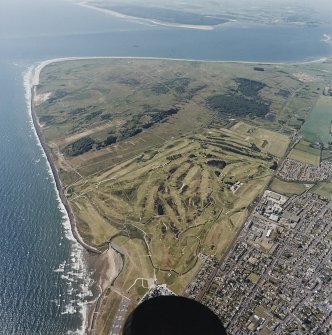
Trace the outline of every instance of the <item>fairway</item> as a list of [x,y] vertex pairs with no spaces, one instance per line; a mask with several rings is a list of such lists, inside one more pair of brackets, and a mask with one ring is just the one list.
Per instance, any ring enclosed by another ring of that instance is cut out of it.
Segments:
[[[273,158],[256,147],[252,148],[245,144],[246,137],[228,129],[211,127],[202,131],[198,134],[171,141],[154,152],[148,151],[131,159],[71,186],[71,195],[69,199],[78,221],[78,229],[88,242],[96,247],[100,247],[109,240],[110,235],[119,233],[128,237],[141,239],[148,250],[155,268],[168,269],[178,274],[186,273],[196,264],[198,252],[204,250],[205,253],[216,252],[221,253],[229,242],[229,238],[222,242],[223,237],[230,236],[240,227],[245,218],[243,211],[257,195],[267,182],[266,178],[272,175],[271,167]],[[232,186],[237,183],[241,184],[238,190],[232,192]],[[136,257],[147,257],[141,251]],[[214,231],[213,236],[208,233]]]

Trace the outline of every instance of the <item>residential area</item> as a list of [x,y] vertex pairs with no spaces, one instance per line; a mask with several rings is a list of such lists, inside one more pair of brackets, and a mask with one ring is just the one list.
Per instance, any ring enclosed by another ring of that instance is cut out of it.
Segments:
[[327,160],[321,162],[319,166],[304,163],[290,158],[286,158],[278,170],[277,175],[278,176],[285,180],[292,181],[296,180],[299,181],[311,181],[309,182],[321,181],[329,179],[332,177],[332,162]]
[[332,203],[308,192],[298,196],[286,197],[270,191],[265,191],[264,195],[246,222],[237,240],[223,262],[217,264],[212,257],[207,257],[201,270],[186,290],[187,295],[200,301],[207,305],[222,319],[230,334],[332,334],[332,301],[331,284],[332,264],[331,260],[332,252]]

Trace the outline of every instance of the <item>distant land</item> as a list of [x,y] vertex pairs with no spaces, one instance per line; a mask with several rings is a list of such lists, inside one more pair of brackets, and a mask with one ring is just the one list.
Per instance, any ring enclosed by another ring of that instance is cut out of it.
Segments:
[[230,21],[230,18],[226,16],[224,17],[219,15],[215,16],[209,15],[201,15],[194,13],[175,10],[163,8],[153,7],[133,6],[115,5],[104,3],[91,3],[99,7],[112,10],[113,11],[133,17],[137,17],[145,19],[156,20],[161,22],[170,23],[190,25],[196,25],[211,26],[222,24]]
[[[95,329],[98,334],[109,334],[119,316],[126,316],[147,293],[153,295],[159,292],[172,292],[194,297],[210,306],[233,328],[230,315],[217,310],[221,305],[227,312],[231,305],[218,304],[219,281],[218,272],[224,260],[237,255],[235,248],[237,238],[248,224],[248,218],[259,210],[261,200],[265,207],[266,189],[270,190],[282,199],[311,191],[309,199],[325,198],[324,207],[332,195],[330,181],[332,177],[332,146],[329,140],[330,128],[332,99],[330,86],[332,65],[331,59],[299,64],[281,64],[214,62],[128,58],[85,58],[45,62],[36,72],[33,101],[36,127],[58,175],[62,194],[68,204],[73,229],[78,240],[92,252],[103,255],[108,271],[102,271],[104,264],[95,259],[102,284],[102,293],[98,301],[90,306],[88,330]],[[270,239],[258,239],[250,261],[260,269],[265,265],[255,261],[254,251],[273,252],[279,249],[270,247],[277,237],[279,230],[269,222],[272,231],[263,233]],[[250,287],[249,283],[260,283],[260,275],[252,269],[237,294]],[[240,303],[243,296],[238,296],[239,312],[247,310]],[[319,115],[318,123],[311,121],[312,113]],[[281,323],[280,315],[271,321]],[[249,232],[248,241],[256,237]],[[311,136],[319,128],[321,133]],[[264,317],[267,309],[258,315]],[[254,317],[250,328],[256,325]]]
[[[146,1],[140,2],[127,0],[122,2],[109,0],[110,1],[101,1],[90,0],[86,1],[80,1],[81,5],[107,12],[112,15],[130,19],[137,19],[156,24],[199,29],[213,29],[224,24],[237,22],[241,24],[255,23],[273,25],[320,26],[324,21],[322,15],[313,9],[310,11],[302,6],[294,4],[289,4],[285,3],[278,6],[269,3],[256,5],[250,4],[241,7],[236,4],[217,4],[213,2],[207,2],[203,7],[201,3],[172,2],[166,3],[161,3],[157,1]],[[245,10],[240,8],[246,8]]]

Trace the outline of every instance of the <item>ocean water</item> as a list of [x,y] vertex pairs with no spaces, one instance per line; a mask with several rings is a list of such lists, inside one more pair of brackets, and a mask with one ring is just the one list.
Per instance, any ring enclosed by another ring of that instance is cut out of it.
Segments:
[[71,237],[68,221],[59,201],[46,159],[33,131],[29,114],[29,71],[40,61],[52,58],[72,56],[145,56],[218,60],[273,61],[298,61],[309,60],[332,55],[332,46],[322,41],[323,35],[332,33],[332,27],[309,28],[252,26],[248,27],[227,26],[213,31],[204,31],[150,26],[135,22],[130,22],[74,5],[68,1],[56,0],[0,0],[0,242],[0,334],[54,334],[81,333],[84,311],[84,294],[88,294],[89,276],[80,257],[81,248]]

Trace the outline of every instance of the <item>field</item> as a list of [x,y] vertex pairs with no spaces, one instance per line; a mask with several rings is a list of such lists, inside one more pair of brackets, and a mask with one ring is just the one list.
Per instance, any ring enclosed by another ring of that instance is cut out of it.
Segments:
[[317,194],[324,198],[331,200],[332,200],[332,186],[331,182],[319,182],[321,183],[317,183],[317,184],[312,190],[312,192]]
[[[301,77],[304,70],[311,79],[315,70],[309,65],[261,65],[258,72],[252,64],[217,63],[132,59],[97,59],[52,63],[42,71],[35,98],[35,108],[42,132],[59,173],[63,189],[73,211],[79,232],[85,242],[103,251],[111,245],[121,252],[124,259],[123,269],[114,283],[113,291],[106,297],[97,324],[107,334],[106,323],[110,325],[116,309],[106,306],[110,299],[119,300],[119,293],[131,298],[131,309],[155,281],[160,284],[165,283],[176,293],[181,293],[200,267],[199,253],[221,257],[230,245],[248,215],[252,203],[268,185],[279,162],[285,154],[298,129],[316,103],[321,89],[325,85],[324,78],[306,81]],[[274,179],[271,185],[273,190],[302,193],[303,184],[287,183]],[[292,150],[308,159],[314,159],[316,152],[302,143]]]
[[313,147],[313,145],[307,141],[301,140],[300,142],[296,144],[289,154],[288,157],[289,158],[303,162],[304,163],[319,166],[321,158],[321,150],[316,147]]
[[332,97],[322,95],[319,99],[312,112],[303,126],[301,132],[306,140],[313,143],[320,142],[327,146],[332,139],[330,135],[331,128],[332,114]]
[[247,136],[246,138],[247,142],[249,140],[262,148],[262,151],[266,152],[278,157],[283,157],[288,147],[289,143],[289,138],[281,133],[274,132],[263,128],[257,127],[253,127],[252,125],[241,122],[239,122],[231,128],[231,129]]
[[312,186],[311,184],[307,184],[296,182],[289,182],[283,181],[279,179],[276,177],[274,177],[270,185],[269,184],[269,189],[277,193],[284,194],[282,195],[290,196],[294,194],[301,194],[306,191],[306,190]]

